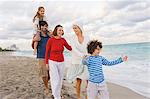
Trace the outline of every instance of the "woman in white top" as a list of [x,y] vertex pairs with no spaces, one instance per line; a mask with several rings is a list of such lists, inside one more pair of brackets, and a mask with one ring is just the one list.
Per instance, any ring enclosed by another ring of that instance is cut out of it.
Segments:
[[[72,54],[71,52],[72,56],[72,63],[71,61],[72,65],[68,69],[67,73],[67,77],[68,81],[73,82],[75,79],[76,81],[76,85],[77,99],[81,99],[80,92],[82,80],[86,80],[88,83],[88,73],[87,66],[83,65],[82,64],[82,59],[86,54],[87,56],[87,49],[86,51],[87,44],[89,41],[89,37],[84,35],[82,31],[83,29],[81,28],[83,27],[78,24],[74,24],[73,27],[73,29],[76,35],[73,36],[73,38],[71,38]],[[87,85],[86,86],[87,88]]]

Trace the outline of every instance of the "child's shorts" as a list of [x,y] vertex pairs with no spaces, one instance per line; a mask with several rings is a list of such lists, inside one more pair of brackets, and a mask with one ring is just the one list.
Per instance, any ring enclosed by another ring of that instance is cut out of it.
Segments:
[[106,83],[105,82],[104,80],[103,82],[99,84],[95,83],[89,81],[88,83],[87,92],[88,99],[109,99],[109,94]]

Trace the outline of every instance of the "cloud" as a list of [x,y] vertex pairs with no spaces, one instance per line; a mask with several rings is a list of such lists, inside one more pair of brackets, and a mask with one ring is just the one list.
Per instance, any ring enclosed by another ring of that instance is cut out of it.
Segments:
[[[145,0],[108,0],[109,7],[112,9],[116,10],[120,9],[118,10],[122,9],[126,8],[126,7],[134,5],[134,4],[139,3]],[[146,0],[144,1],[148,2]]]
[[[149,27],[150,21],[150,2],[147,0],[133,0],[135,1],[124,0],[118,1],[114,0],[110,0],[104,1],[105,0],[95,1],[78,1],[80,0],[72,1],[63,1],[53,0],[40,2],[40,1],[36,2],[30,1],[23,0],[25,1],[1,1],[0,4],[0,18],[3,20],[0,20],[0,42],[1,40],[0,45],[6,45],[10,43],[16,43],[20,46],[22,41],[23,44],[27,43],[25,48],[29,48],[29,41],[30,43],[33,35],[32,24],[33,15],[34,16],[39,6],[44,6],[46,10],[46,15],[48,19],[49,27],[51,29],[52,29],[58,24],[59,24],[63,25],[65,33],[64,37],[68,39],[68,41],[73,33],[72,25],[74,21],[78,21],[83,23],[84,30],[85,34],[90,35],[94,38],[98,38],[103,40],[106,44],[112,43],[113,44],[117,43],[120,41],[119,43],[138,42],[148,41],[150,30],[149,31],[150,25]],[[17,39],[19,42],[21,43],[17,43]]]

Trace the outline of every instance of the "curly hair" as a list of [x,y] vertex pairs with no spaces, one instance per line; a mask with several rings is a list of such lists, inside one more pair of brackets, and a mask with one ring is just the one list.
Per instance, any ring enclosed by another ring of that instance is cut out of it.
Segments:
[[100,42],[97,40],[93,40],[89,42],[87,46],[87,50],[89,54],[93,54],[93,53],[95,50],[95,48],[96,50],[98,45],[101,49],[102,47],[102,42]]

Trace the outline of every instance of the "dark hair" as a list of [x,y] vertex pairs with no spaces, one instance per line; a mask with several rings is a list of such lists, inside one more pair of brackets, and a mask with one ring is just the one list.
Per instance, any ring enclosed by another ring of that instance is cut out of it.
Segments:
[[97,40],[93,40],[89,42],[87,46],[87,50],[89,54],[93,54],[93,53],[95,50],[95,48],[96,50],[98,45],[101,49],[102,47],[102,43]]
[[[64,27],[60,25],[58,25],[54,28],[53,33],[54,34],[52,35],[57,36],[57,31],[58,27]],[[64,34],[64,33],[63,32],[63,34]]]
[[48,23],[45,21],[39,21],[39,26],[41,30],[41,26],[47,25],[48,27]]
[[34,22],[36,17],[40,18],[40,14],[38,12],[42,9],[43,9],[45,8],[41,6],[37,8],[39,9],[38,10],[36,14],[33,18],[33,22]]

